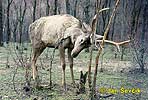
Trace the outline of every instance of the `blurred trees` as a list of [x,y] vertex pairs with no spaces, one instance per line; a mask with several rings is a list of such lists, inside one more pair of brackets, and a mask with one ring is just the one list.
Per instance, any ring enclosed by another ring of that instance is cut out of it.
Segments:
[[14,0],[7,0],[7,7],[6,11],[7,17],[7,26],[6,24],[7,30],[7,39],[6,41],[7,45],[10,40],[11,35],[10,26],[10,13],[9,15],[10,11],[10,7],[13,1]]
[[33,15],[32,13],[33,17],[33,23],[36,19],[36,10],[37,4],[37,0],[33,0]]
[[69,0],[65,0],[66,2],[66,10],[67,14],[72,14],[69,12],[71,12],[70,8],[70,4]]
[[2,4],[2,0],[0,0],[0,46],[4,45],[3,44],[3,19],[2,15],[3,11],[2,8],[3,10]]
[[[22,43],[22,39],[23,29],[24,20],[27,7],[25,6],[27,6],[26,1],[27,0],[23,0],[21,3],[21,5],[19,7],[19,20],[18,18],[19,24],[19,39],[20,37],[19,41],[20,45]],[[34,18],[36,17],[33,17],[33,22],[35,19]],[[24,2],[24,6],[23,4]]]
[[50,15],[49,14],[50,8],[49,0],[46,0],[46,16]]
[[54,15],[58,14],[57,13],[58,4],[58,0],[54,0]]
[[[0,0],[0,41],[4,40],[4,41],[8,43],[9,39],[10,41],[19,42],[27,41],[29,40],[28,29],[29,26],[32,22],[41,17],[44,16],[67,13],[72,15],[81,20],[87,22],[85,23],[90,23],[91,20],[95,13],[95,6],[96,0]],[[119,7],[118,12],[115,17],[108,35],[108,38],[115,41],[128,39],[126,38],[130,37],[132,39],[141,40],[140,36],[141,36],[143,28],[144,27],[147,27],[147,25],[143,26],[144,22],[142,19],[144,19],[143,15],[145,13],[141,13],[144,11],[144,4],[146,4],[147,0],[143,0],[143,4],[140,0],[125,0],[120,2],[120,6]],[[100,9],[105,7],[109,7],[110,9],[109,11],[103,12],[100,16],[98,22],[97,31],[98,35],[103,33],[107,23],[114,4],[116,2],[113,0],[100,0],[99,5]],[[145,35],[144,34],[145,41],[148,41],[148,34],[146,34],[148,32],[147,28],[145,28]],[[2,3],[3,5],[3,10],[2,7]],[[3,16],[2,14],[1,12],[3,12]]]
[[146,51],[147,48],[145,48],[146,43],[145,42],[145,36],[147,31],[146,30],[148,27],[148,17],[147,19],[148,15],[148,2],[147,0],[144,4],[143,12],[143,16],[141,17],[143,17],[142,22],[143,20],[142,30],[141,39],[140,40],[141,44],[141,48],[140,52],[141,50],[140,59],[140,64],[139,64],[141,68],[141,71],[143,74],[144,70],[144,55]]
[[132,41],[131,45],[134,51],[133,57],[133,61],[140,66],[140,69],[142,73],[144,72],[145,62],[147,58],[148,53],[146,52],[148,47],[146,44],[147,44],[148,40],[148,35],[145,33],[148,33],[148,16],[147,18],[148,14],[148,1],[146,0],[141,1],[139,0],[134,0],[129,3],[133,4],[132,9],[131,16],[129,22],[130,20],[129,28],[130,33],[130,37]]
[[[2,40],[8,43],[9,41],[18,42],[29,41],[29,37],[28,30],[30,24],[37,19],[43,16],[46,16],[59,14],[63,14],[67,13],[72,15],[81,20],[89,24],[93,17],[95,13],[95,10],[96,0],[0,0],[0,45],[2,42]],[[147,16],[144,12],[148,13],[147,12],[144,7],[147,2],[147,0],[143,0],[141,3],[141,0],[125,0],[120,2],[119,8],[117,12],[108,35],[108,39],[110,39],[115,41],[119,41],[125,40],[130,37],[133,41],[141,41],[141,45],[143,43],[145,44],[148,40],[148,28],[147,24],[144,20],[148,20],[146,19],[148,18],[143,16]],[[100,0],[99,4],[99,9],[103,8],[108,7],[111,9],[102,13],[101,13],[98,21],[97,30],[97,34],[102,34],[104,31],[108,22],[110,15],[111,12],[115,2],[114,0]],[[124,57],[124,50],[125,50],[122,46],[121,52],[122,52],[121,58],[123,61]],[[3,7],[2,9],[2,5],[3,3]]]
[[[90,13],[89,15],[90,11],[90,0],[85,0],[84,3],[84,7],[83,5],[84,9],[83,7],[84,11],[83,15],[84,13],[84,20],[88,25],[90,21]],[[95,11],[95,10],[94,9],[94,11]]]

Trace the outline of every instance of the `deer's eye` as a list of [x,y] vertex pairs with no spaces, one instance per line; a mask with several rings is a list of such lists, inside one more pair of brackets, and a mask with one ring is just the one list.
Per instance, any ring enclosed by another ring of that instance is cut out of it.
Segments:
[[83,40],[82,38],[80,42],[81,42],[82,44]]
[[83,44],[84,40],[82,38],[79,43],[82,44]]

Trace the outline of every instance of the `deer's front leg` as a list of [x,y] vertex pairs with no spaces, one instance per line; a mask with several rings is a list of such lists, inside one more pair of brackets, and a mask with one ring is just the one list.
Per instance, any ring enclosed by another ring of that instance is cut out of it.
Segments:
[[37,48],[33,49],[33,53],[32,62],[31,68],[32,66],[32,72],[33,78],[35,81],[35,86],[37,87],[39,85],[39,81],[38,77],[39,79],[38,74],[37,66],[35,66],[37,59],[43,51],[45,48],[46,47],[40,47],[42,48]]
[[64,88],[65,89],[66,89],[66,85],[65,74],[65,70],[66,66],[65,61],[65,51],[64,47],[60,46],[59,45],[60,58],[60,63],[62,67],[63,72],[62,79],[62,84]]
[[37,71],[38,73],[37,69],[37,65],[36,67],[35,65],[37,58],[36,56],[33,56],[32,61],[32,66],[31,64],[32,70],[32,75],[34,80],[36,80],[36,79],[38,75]]
[[71,53],[72,49],[68,49],[68,60],[70,64],[70,68],[72,80],[72,83],[75,84],[73,71],[73,56],[72,58]]

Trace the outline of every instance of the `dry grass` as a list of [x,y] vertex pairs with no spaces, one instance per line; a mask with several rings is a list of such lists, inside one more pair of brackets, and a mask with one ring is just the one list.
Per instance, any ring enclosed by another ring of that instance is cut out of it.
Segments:
[[[34,100],[32,99],[36,98],[39,100],[88,100],[88,91],[85,93],[87,94],[76,95],[76,88],[73,88],[71,84],[71,79],[68,61],[66,57],[67,66],[66,69],[66,73],[67,91],[64,91],[61,85],[62,71],[61,67],[59,65],[59,55],[58,51],[56,51],[54,61],[53,60],[52,78],[54,85],[51,91],[48,86],[49,82],[48,83],[49,77],[48,67],[50,60],[50,55],[52,50],[45,50],[38,60],[37,65],[38,67],[39,65],[39,73],[41,81],[41,85],[45,86],[40,89],[31,88],[30,96],[24,92],[23,88],[24,86],[25,79],[24,74],[25,76],[25,71],[24,67],[18,67],[14,82],[16,87],[16,89],[19,93],[19,95],[14,91],[14,87],[12,79],[16,68],[16,65],[14,61],[14,57],[18,62],[18,59],[13,48],[11,49],[13,53],[9,57],[9,62],[10,68],[6,68],[6,61],[8,50],[7,52],[6,48],[0,47],[0,84],[0,100],[17,100],[15,99],[22,100]],[[104,50],[105,53],[102,60],[101,58],[100,61],[99,70],[102,66],[103,72],[99,72],[97,78],[97,86],[98,90],[102,87],[119,89],[123,86],[126,88],[140,88],[142,93],[138,94],[133,94],[129,93],[125,94],[118,93],[111,97],[107,99],[101,99],[104,100],[147,100],[148,98],[148,77],[148,73],[146,72],[142,74],[140,73],[136,67],[136,70],[129,58],[131,58],[131,54],[125,55],[125,57],[124,61],[120,61],[118,56],[115,60],[114,55],[115,54],[110,52],[112,52],[110,48],[108,48]],[[89,53],[82,52],[75,60],[74,58],[74,70],[75,80],[78,81],[80,75],[80,71],[83,70],[83,71],[87,71]],[[23,55],[27,55],[28,59],[29,58],[31,49],[27,46],[28,50],[26,52],[25,50]],[[93,54],[93,60],[95,57],[96,52],[93,53]],[[88,89],[88,84],[86,84],[86,89],[87,91]],[[33,83],[33,80],[31,80],[31,87]],[[94,67],[92,67],[92,70],[94,70]],[[102,94],[105,95],[107,94]]]

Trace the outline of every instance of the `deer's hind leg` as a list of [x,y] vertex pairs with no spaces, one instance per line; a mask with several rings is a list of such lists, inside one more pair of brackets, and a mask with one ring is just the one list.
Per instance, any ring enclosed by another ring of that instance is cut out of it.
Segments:
[[66,90],[66,86],[65,73],[66,64],[65,63],[65,50],[63,46],[61,45],[59,46],[60,58],[60,63],[62,67],[63,72],[62,79],[62,84],[65,90]]
[[71,50],[69,47],[68,52],[68,60],[70,64],[71,77],[72,79],[72,84],[75,85],[74,77],[73,70],[73,57],[71,55],[72,48]]
[[32,74],[33,78],[35,81],[36,86],[40,85],[39,84],[38,77],[38,70],[36,65],[35,65],[38,57],[40,56],[43,51],[46,47],[42,45],[43,46],[38,46],[37,48],[33,48],[33,52],[32,61],[31,68],[32,66]]

